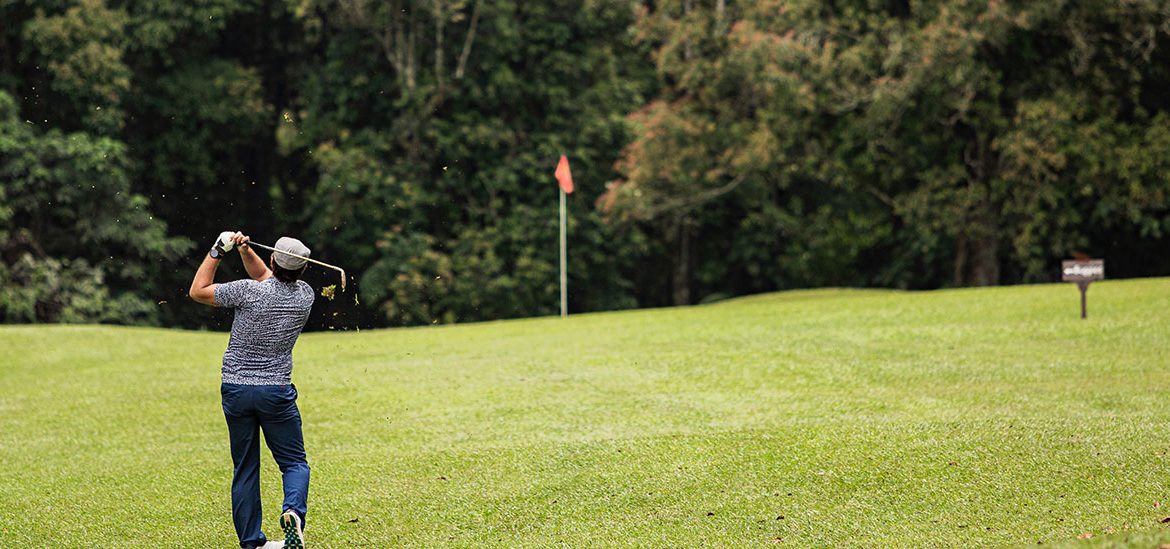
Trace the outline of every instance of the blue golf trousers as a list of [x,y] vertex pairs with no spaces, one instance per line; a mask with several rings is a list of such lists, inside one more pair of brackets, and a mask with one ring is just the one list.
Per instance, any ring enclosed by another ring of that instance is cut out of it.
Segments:
[[260,430],[282,474],[284,501],[281,511],[292,509],[300,516],[303,526],[306,512],[310,469],[307,463],[303,440],[301,418],[296,402],[297,392],[294,385],[241,385],[223,383],[221,387],[222,405],[228,427],[234,470],[231,489],[233,522],[242,548],[265,544],[267,540],[261,529],[262,519],[260,487]]

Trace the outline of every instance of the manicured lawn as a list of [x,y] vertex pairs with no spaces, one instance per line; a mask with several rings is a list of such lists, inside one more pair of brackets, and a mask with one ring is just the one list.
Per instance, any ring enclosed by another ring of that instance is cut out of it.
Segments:
[[[793,291],[696,307],[413,329],[306,334],[296,348],[294,380],[298,386],[312,473],[307,537],[311,547],[614,545],[970,546],[981,545],[1157,546],[1170,532],[1159,520],[1170,515],[1170,279],[1094,283],[1090,292],[1090,319],[1080,321],[1075,286],[1055,285],[913,293],[851,290]],[[228,334],[85,326],[0,327],[0,547],[73,546],[100,538],[112,546],[233,547],[229,494],[231,466],[218,392],[219,361]],[[263,485],[269,535],[278,538],[279,473],[266,453]]]

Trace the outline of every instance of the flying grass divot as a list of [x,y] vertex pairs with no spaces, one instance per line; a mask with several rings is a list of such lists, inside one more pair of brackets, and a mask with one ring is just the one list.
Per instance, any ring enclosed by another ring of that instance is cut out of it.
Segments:
[[[333,301],[336,296],[337,288],[337,284],[326,286],[321,288],[320,293],[321,296],[324,297],[330,301]],[[359,305],[360,303],[359,299],[357,294],[355,293],[353,297],[353,301],[355,305]]]
[[337,286],[336,284],[322,287],[319,294],[332,302],[335,297]]

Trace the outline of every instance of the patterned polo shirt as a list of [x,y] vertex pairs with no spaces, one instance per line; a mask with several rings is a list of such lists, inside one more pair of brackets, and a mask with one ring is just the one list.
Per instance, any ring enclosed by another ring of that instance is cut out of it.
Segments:
[[303,281],[286,283],[272,277],[262,282],[246,279],[217,285],[215,292],[216,305],[234,309],[234,318],[228,346],[223,356],[222,379],[224,383],[251,385],[285,385],[291,382],[292,350],[306,322],[315,297],[312,287]]

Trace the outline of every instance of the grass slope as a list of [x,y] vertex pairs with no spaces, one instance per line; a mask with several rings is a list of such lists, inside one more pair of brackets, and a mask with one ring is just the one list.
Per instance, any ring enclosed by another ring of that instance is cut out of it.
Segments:
[[[307,539],[318,547],[477,545],[649,545],[944,546],[1050,544],[1113,546],[1170,540],[1158,520],[1170,513],[1170,428],[1170,279],[1096,283],[1090,291],[1090,319],[1080,321],[1075,286],[1056,285],[915,293],[843,290],[789,292],[696,307],[428,328],[304,335],[295,352],[295,371],[312,471]],[[227,334],[107,327],[0,327],[0,547],[65,546],[103,538],[111,546],[233,547],[229,497],[230,459],[218,395],[218,367]],[[278,537],[279,473],[265,454],[263,485],[269,535]]]

